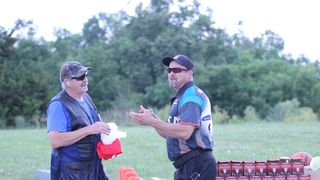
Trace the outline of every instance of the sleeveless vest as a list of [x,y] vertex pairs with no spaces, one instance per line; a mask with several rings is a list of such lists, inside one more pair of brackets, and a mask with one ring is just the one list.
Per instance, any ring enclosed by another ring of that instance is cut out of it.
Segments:
[[[56,101],[60,101],[70,115],[71,123],[71,131],[73,131],[82,128],[91,124],[89,116],[86,112],[80,105],[77,101],[67,94],[66,91],[63,90],[55,96],[50,102]],[[74,144],[69,146],[76,146],[79,154],[79,159],[74,159],[76,162],[77,160],[84,161],[93,160],[96,154],[96,145],[100,138],[100,135],[88,135],[80,140]],[[93,121],[93,123],[100,120],[97,113],[96,108],[89,95],[85,93],[83,97],[89,108]],[[59,151],[63,151],[63,153],[60,152],[62,156],[62,160],[64,154],[68,155],[70,153],[74,153],[67,150],[69,148],[62,147],[57,149]]]

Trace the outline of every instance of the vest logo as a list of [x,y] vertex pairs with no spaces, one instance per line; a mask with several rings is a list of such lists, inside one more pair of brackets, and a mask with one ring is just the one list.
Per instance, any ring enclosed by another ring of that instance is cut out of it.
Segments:
[[180,121],[177,116],[176,118],[175,115],[172,119],[172,116],[169,116],[167,122],[169,123],[176,124],[180,122]]
[[211,115],[208,115],[204,117],[203,116],[202,121],[206,121],[211,120]]

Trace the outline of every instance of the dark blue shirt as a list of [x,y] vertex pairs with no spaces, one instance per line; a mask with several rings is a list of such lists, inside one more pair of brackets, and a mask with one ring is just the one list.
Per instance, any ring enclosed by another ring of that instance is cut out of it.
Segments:
[[197,148],[208,149],[212,149],[213,147],[212,117],[211,110],[211,104],[209,99],[204,92],[200,89],[192,82],[191,82],[184,85],[171,100],[171,106],[168,119],[168,123],[175,124],[181,124],[195,126],[195,130],[192,134],[190,138],[186,140],[170,137],[166,138],[167,145],[167,149],[168,157],[171,161],[175,161],[179,156],[192,150]]

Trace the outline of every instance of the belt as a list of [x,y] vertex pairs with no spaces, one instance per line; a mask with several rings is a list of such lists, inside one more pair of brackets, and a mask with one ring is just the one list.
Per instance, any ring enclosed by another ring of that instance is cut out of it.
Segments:
[[177,169],[181,166],[186,162],[189,161],[189,160],[201,155],[204,154],[212,153],[212,150],[208,149],[204,150],[205,149],[194,149],[196,150],[192,150],[180,156],[177,160],[173,162],[174,167]]

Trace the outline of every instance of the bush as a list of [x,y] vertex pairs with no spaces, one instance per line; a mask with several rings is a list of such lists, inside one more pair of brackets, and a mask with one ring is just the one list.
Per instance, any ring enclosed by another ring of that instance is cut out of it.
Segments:
[[302,107],[300,108],[299,109],[299,113],[297,114],[288,115],[284,120],[286,122],[310,122],[314,121],[313,122],[318,120],[317,115],[315,114],[311,108],[307,107]]
[[272,109],[271,110],[266,118],[267,121],[274,121],[293,122],[314,121],[317,121],[317,116],[310,107],[300,107],[300,102],[296,99],[292,99],[294,100],[290,100],[276,104],[274,108]]
[[24,117],[20,116],[16,116],[14,119],[16,129],[17,128],[24,128],[28,125],[26,125],[26,121]]
[[256,122],[261,120],[261,119],[257,113],[256,112],[255,108],[251,106],[249,106],[244,110],[244,114],[243,121],[248,122]]
[[230,116],[229,118],[228,112],[223,109],[222,109],[216,105],[214,106],[213,115],[213,122],[219,124],[225,124],[229,122],[230,120]]
[[130,111],[134,111],[138,110],[136,109],[133,110],[132,107],[136,107],[125,95],[121,94],[120,94],[116,100],[112,103],[112,108],[108,109],[105,111],[101,113],[101,117],[104,122],[114,122],[119,125],[119,124],[128,125],[132,125],[133,123],[128,114]]

